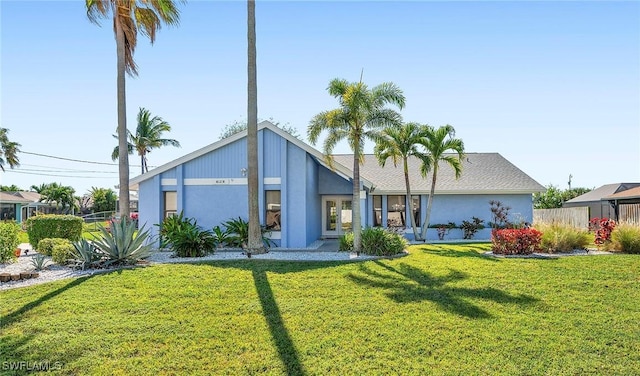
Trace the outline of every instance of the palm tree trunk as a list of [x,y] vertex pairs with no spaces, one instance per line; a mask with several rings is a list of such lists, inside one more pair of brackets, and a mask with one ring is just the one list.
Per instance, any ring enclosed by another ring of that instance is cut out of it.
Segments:
[[258,154],[257,119],[257,70],[256,47],[255,18],[255,0],[247,0],[248,50],[248,107],[247,130],[248,168],[248,194],[249,226],[248,243],[246,251],[249,257],[253,253],[265,253],[264,243],[263,245],[259,217],[259,202],[258,195],[259,191]]
[[116,32],[117,60],[117,102],[118,124],[117,130],[119,150],[124,152],[119,152],[119,213],[121,218],[129,218],[129,173],[128,148],[126,116],[125,74],[125,38],[121,23],[116,14],[114,17],[114,21]]
[[415,241],[422,240],[417,231],[417,227],[414,214],[414,207],[411,192],[409,177],[407,158],[404,158],[403,162],[404,164],[404,171],[405,181],[407,196],[409,203],[411,222],[411,224],[414,236]]
[[361,230],[362,232],[360,206],[360,178],[359,173],[360,159],[359,150],[354,150],[353,180],[352,215],[352,228],[354,236],[353,251],[359,255],[362,249],[362,237]]
[[435,189],[437,172],[437,164],[433,170],[433,174],[429,197],[428,199],[426,215],[422,225],[422,240],[425,241],[427,240],[427,230],[429,225],[432,203]]
[[146,163],[145,156],[143,155],[141,155],[141,174],[144,174],[145,172],[145,168],[148,172],[148,169],[146,169]]

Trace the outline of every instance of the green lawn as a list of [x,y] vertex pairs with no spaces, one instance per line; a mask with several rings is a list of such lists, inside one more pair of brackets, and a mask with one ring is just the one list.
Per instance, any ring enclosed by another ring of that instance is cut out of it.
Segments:
[[637,375],[640,368],[640,256],[627,255],[572,257],[557,259],[496,259],[480,256],[489,244],[413,246],[409,256],[391,260],[360,262],[283,262],[252,260],[154,266],[0,292],[0,365],[5,373],[10,362],[26,362],[31,365],[46,361],[61,367],[55,373],[104,375],[259,374],[367,375],[371,374],[584,375]]

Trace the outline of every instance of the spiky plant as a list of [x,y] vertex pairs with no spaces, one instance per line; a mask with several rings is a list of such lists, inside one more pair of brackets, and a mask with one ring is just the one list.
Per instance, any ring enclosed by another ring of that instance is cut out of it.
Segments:
[[72,252],[72,256],[76,263],[76,266],[82,268],[83,271],[87,267],[94,267],[99,265],[102,259],[102,255],[94,245],[89,242],[85,239],[81,239],[80,241],[73,243],[74,249]]
[[104,265],[117,264],[132,264],[139,260],[150,256],[151,245],[145,245],[145,242],[149,236],[149,232],[143,225],[136,233],[136,226],[135,222],[124,219],[117,221],[113,221],[110,227],[110,231],[103,227],[99,228],[103,236],[94,241],[95,246],[109,259]]
[[50,261],[45,255],[41,254],[36,254],[31,260],[32,265],[36,271],[41,271],[47,268],[51,263]]

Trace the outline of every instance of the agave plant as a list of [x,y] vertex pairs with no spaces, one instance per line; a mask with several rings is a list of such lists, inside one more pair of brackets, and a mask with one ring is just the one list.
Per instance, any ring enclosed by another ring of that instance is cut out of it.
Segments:
[[31,260],[31,262],[34,267],[36,271],[41,271],[45,269],[50,265],[50,261],[45,255],[41,254],[36,254]]
[[113,264],[127,263],[131,264],[139,260],[150,256],[151,245],[144,245],[145,241],[149,236],[149,231],[142,226],[136,233],[136,226],[135,222],[125,219],[119,221],[115,221],[111,224],[110,231],[103,227],[99,227],[103,236],[94,241],[95,246],[108,258],[106,265]]
[[98,251],[96,247],[85,239],[81,239],[80,241],[73,243],[74,249],[72,252],[72,256],[76,263],[74,266],[81,267],[83,271],[86,267],[94,267],[99,265],[102,259],[102,254]]

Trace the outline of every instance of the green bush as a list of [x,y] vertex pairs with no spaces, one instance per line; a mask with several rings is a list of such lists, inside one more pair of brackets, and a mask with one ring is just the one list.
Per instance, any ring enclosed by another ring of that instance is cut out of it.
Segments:
[[631,224],[621,223],[612,231],[611,238],[614,249],[627,253],[640,254],[640,226]]
[[61,245],[72,244],[69,240],[61,238],[46,238],[39,241],[36,248],[38,252],[47,256],[53,256],[53,250],[56,245]]
[[28,236],[32,245],[39,244],[40,240],[47,238],[63,238],[72,241],[76,241],[81,238],[83,226],[83,222],[81,218],[70,215],[37,215],[26,220],[26,225]]
[[[244,248],[248,244],[249,232],[249,223],[240,217],[237,218],[233,218],[223,223],[227,235],[226,240],[229,246],[233,247]],[[265,246],[268,247],[275,243],[265,236],[270,232],[265,226],[261,226],[262,239]]]
[[584,249],[591,242],[591,236],[588,231],[579,229],[569,225],[557,224],[540,224],[535,226],[542,234],[541,247],[544,252],[554,253],[557,252],[570,252],[576,249]]
[[71,242],[65,239],[61,239],[65,241],[54,245],[52,251],[52,260],[60,265],[66,265],[71,258],[72,260],[73,256],[74,248]]
[[14,260],[15,256],[14,252],[20,243],[19,244],[19,240],[18,235],[20,231],[20,226],[16,223],[12,221],[6,222],[0,222],[0,262],[3,263]]
[[[388,230],[380,227],[367,227],[362,232],[362,253],[367,255],[382,256],[388,256],[400,253],[409,245],[403,235]],[[353,250],[353,233],[347,233],[339,238],[339,251],[349,251]]]
[[354,240],[354,236],[352,232],[349,232],[339,237],[339,251],[351,251],[353,248]]

